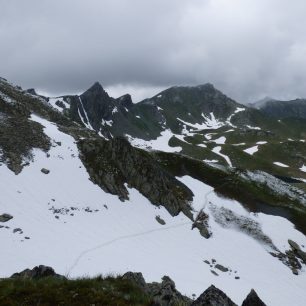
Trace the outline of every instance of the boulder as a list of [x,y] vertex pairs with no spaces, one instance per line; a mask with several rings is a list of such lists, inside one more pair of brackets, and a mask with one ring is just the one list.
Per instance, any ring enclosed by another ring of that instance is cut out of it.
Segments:
[[216,263],[215,268],[223,272],[228,272],[229,270],[229,269],[219,264],[217,264]]
[[43,168],[42,167],[41,172],[45,174],[49,174],[50,172],[51,171],[45,168]]
[[5,213],[1,215],[0,216],[0,222],[6,222],[13,218],[14,217],[9,214]]

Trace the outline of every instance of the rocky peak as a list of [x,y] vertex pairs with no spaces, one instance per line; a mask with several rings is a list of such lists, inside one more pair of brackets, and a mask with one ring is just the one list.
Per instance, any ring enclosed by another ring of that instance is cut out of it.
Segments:
[[242,306],[266,306],[266,304],[262,302],[262,301],[258,296],[254,289],[251,290],[251,291],[243,302]]
[[132,99],[130,94],[126,94],[116,99],[118,102],[120,106],[125,107],[128,109],[129,108],[133,105]]
[[226,294],[219,289],[212,285],[202,293],[191,305],[194,306],[201,306],[205,305],[210,306],[237,306]]

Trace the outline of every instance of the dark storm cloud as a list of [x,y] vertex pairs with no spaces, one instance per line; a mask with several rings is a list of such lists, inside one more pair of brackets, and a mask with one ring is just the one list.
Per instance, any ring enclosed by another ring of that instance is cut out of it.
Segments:
[[187,84],[192,85],[208,82],[212,83],[229,95],[243,102],[267,95],[282,98],[306,96],[306,49],[305,20],[306,2],[302,0],[289,1],[279,0],[65,0],[58,1],[49,0],[0,0],[0,75],[20,84],[24,87],[35,87],[46,92],[57,93],[80,92],[97,80],[116,94],[129,90],[136,93],[139,97],[165,87],[177,84]]

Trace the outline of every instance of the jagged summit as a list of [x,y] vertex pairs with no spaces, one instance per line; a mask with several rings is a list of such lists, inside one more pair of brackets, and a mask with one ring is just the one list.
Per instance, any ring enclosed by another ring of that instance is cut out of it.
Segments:
[[87,89],[81,96],[86,95],[92,95],[94,96],[103,98],[104,97],[109,97],[109,96],[102,86],[99,82],[95,82],[92,86]]

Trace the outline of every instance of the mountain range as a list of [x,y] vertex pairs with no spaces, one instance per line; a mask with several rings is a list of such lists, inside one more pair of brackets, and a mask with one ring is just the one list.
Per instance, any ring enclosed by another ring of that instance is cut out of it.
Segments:
[[72,278],[87,274],[93,276],[100,273],[142,271],[146,281],[156,281],[166,274],[170,276],[184,295],[199,295],[212,284],[221,289],[238,305],[253,288],[267,305],[305,305],[306,231],[306,100],[283,101],[267,100],[257,108],[240,104],[225,95],[210,84],[172,87],[138,103],[133,103],[130,94],[117,98],[110,97],[100,84],[96,83],[80,95],[49,97],[38,95],[34,89],[25,90],[1,78],[0,84],[0,236],[3,244],[1,277],[6,277],[17,271],[43,263]]

